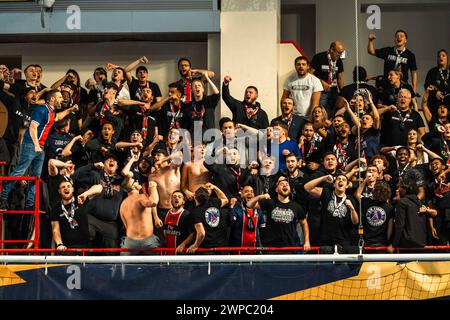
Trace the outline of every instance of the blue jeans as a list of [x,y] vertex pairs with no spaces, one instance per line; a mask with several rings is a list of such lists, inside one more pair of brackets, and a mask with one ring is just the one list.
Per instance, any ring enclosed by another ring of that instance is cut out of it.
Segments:
[[[40,177],[45,156],[44,153],[37,154],[35,151],[34,144],[29,142],[23,141],[20,147],[20,151],[16,168],[14,170],[9,176],[23,176],[28,168],[29,169],[28,176]],[[25,201],[25,207],[34,207],[35,201],[35,184],[30,182],[28,186],[28,189]],[[3,184],[3,189],[0,195],[0,198],[7,199],[15,181],[8,181]]]

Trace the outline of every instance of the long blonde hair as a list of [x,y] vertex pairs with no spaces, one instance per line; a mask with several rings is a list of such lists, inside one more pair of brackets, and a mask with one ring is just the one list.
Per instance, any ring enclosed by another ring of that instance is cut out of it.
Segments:
[[321,121],[326,122],[324,121],[328,120],[328,115],[326,110],[325,107],[321,106],[317,106],[315,107],[314,107],[311,113],[309,118],[309,122],[314,123],[314,116],[313,118],[314,111],[316,108],[320,108],[322,110],[323,120]]

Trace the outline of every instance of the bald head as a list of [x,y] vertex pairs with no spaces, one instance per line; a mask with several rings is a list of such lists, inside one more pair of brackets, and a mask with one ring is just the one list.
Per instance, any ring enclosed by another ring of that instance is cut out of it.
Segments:
[[330,54],[333,61],[334,61],[338,60],[340,56],[341,56],[345,49],[343,43],[340,41],[335,41],[330,44]]

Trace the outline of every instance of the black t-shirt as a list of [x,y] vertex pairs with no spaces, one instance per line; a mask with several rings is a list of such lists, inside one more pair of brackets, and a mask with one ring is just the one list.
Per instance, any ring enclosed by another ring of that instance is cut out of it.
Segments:
[[168,134],[171,127],[180,128],[182,127],[182,122],[186,108],[184,103],[180,103],[179,108],[175,106],[168,102],[163,105],[161,109],[157,115],[159,134],[165,136]]
[[228,212],[221,208],[221,200],[214,198],[209,200],[206,204],[196,207],[192,210],[192,224],[202,223],[206,234],[204,239],[200,247],[205,248],[223,247],[229,244],[228,238],[229,234],[228,229],[230,225],[230,217]]
[[351,213],[349,208],[344,204],[343,198],[335,196],[333,189],[327,188],[323,188],[323,189],[320,199],[322,203],[320,232],[321,234],[321,245],[348,244],[351,240],[351,232],[353,228],[353,225],[351,221]]
[[384,105],[388,106],[397,104],[397,100],[398,94],[401,89],[406,89],[410,91],[412,97],[416,96],[412,87],[412,86],[405,82],[401,82],[400,87],[396,88],[392,86],[388,83],[384,83],[383,87],[382,85],[382,90],[380,94],[380,102]]
[[[85,205],[79,206],[75,199],[74,208],[74,213],[73,218],[75,222],[72,222],[72,226],[75,228],[72,228],[68,218],[65,215],[63,211],[61,202],[56,203],[53,207],[51,211],[50,218],[51,221],[58,221],[60,226],[60,231],[62,239],[63,244],[67,247],[71,247],[75,246],[82,247],[87,247],[89,240],[89,232],[87,214]],[[70,217],[71,209],[72,204],[64,205],[67,212],[67,216]],[[75,224],[78,226],[74,226]]]
[[[23,106],[27,105],[25,98],[28,92],[33,89],[37,92],[39,92],[46,88],[46,86],[42,84],[38,86],[31,86],[25,81],[27,80],[16,80],[15,83],[10,86],[9,92],[10,92],[15,95],[15,97],[19,99],[19,103]],[[44,97],[42,98],[45,98],[45,94]]]
[[402,52],[399,55],[395,47],[383,47],[385,48],[376,49],[375,52],[376,57],[380,58],[385,60],[384,65],[384,74],[386,78],[390,70],[396,69],[396,63],[399,63],[401,70],[403,74],[403,80],[408,82],[409,76],[409,71],[413,71],[417,70],[416,59],[414,54],[407,48]]
[[189,235],[192,231],[193,233],[191,222],[191,215],[189,211],[185,210],[181,213],[176,214],[172,214],[170,210],[166,212],[161,218],[163,222],[163,226],[164,234],[166,242],[166,247],[171,248],[175,248],[181,244]]
[[[109,153],[113,153],[115,149],[115,145],[113,141],[110,143],[106,141],[101,137],[97,138],[94,138],[88,141],[85,146],[84,148],[90,156],[90,161],[93,163],[103,162],[104,157]],[[108,151],[105,151],[101,148],[104,148]]]
[[95,103],[95,104],[99,102],[103,99],[103,91],[99,90],[95,88],[93,89],[91,89],[88,94],[87,101],[89,103]]
[[425,127],[423,120],[420,114],[414,110],[410,109],[407,111],[399,111],[401,110],[393,111],[387,110],[383,117],[382,123],[381,140],[381,144],[385,146],[391,146],[406,145],[407,141],[407,134],[410,129],[417,129]]
[[61,156],[61,154],[66,145],[73,139],[73,136],[67,133],[60,132],[56,132],[50,135],[49,135],[45,143],[45,150],[47,155],[49,159],[55,159]]
[[364,236],[365,244],[369,246],[383,246],[387,245],[387,229],[389,220],[393,218],[393,208],[390,204],[386,203],[382,203],[369,198],[361,198],[362,217],[362,221],[364,229]]
[[157,124],[155,118],[157,113],[146,110],[136,105],[132,105],[128,111],[129,123],[124,129],[124,138],[128,141],[133,131],[138,130],[142,135],[144,139],[144,146],[152,142],[154,137],[155,132],[155,128]]
[[[29,108],[28,104],[24,107],[19,103],[19,99],[14,97],[7,93],[2,90],[0,92],[0,100],[5,106],[8,112],[8,124],[5,132],[3,137],[7,143],[13,145],[17,140],[19,135],[19,131],[21,127],[28,126],[31,121],[31,108]],[[0,82],[0,90],[1,88],[1,80]]]
[[80,168],[88,164],[90,160],[90,151],[80,142],[82,141],[76,141],[73,146],[71,150],[72,153],[71,158],[74,164],[75,164],[75,168]]
[[373,86],[368,84],[365,82],[360,82],[359,85],[359,91],[357,85],[358,84],[354,83],[350,84],[343,87],[339,95],[343,97],[348,101],[350,101],[354,95],[361,92],[361,89],[368,89],[372,96],[373,103],[377,103],[378,99],[378,93],[377,89]]
[[95,169],[94,165],[88,165],[76,168],[75,172],[72,178],[74,182],[75,194],[78,195],[87,190],[94,185],[100,184],[100,178],[99,171]]
[[[117,175],[110,177],[106,177],[106,174],[100,172],[100,182],[103,187],[102,193],[96,196],[88,202],[89,209],[89,213],[101,220],[106,221],[116,221],[118,217],[120,205],[125,197],[126,193],[121,189],[121,185],[124,178],[121,176]],[[109,179],[111,190],[109,190],[109,184],[106,179]]]
[[302,207],[293,201],[286,203],[281,203],[279,200],[267,199],[259,202],[261,208],[266,218],[266,225],[262,237],[262,243],[266,246],[294,246],[295,244],[297,223],[301,220],[305,219],[306,217],[305,213]]
[[[139,81],[135,78],[134,77],[129,85],[130,97],[132,100],[141,101],[141,96],[140,98],[141,90],[142,90],[140,86]],[[153,96],[155,102],[157,97],[161,97],[162,95],[158,84],[150,81],[147,81],[146,86],[142,87],[145,88],[150,88],[152,91]]]
[[357,148],[354,143],[353,139],[349,138],[348,142],[344,144],[345,143],[341,143],[339,139],[337,139],[332,147],[332,152],[336,155],[338,162],[338,169],[341,170],[345,170],[348,164],[357,159],[358,157],[357,152]]
[[201,101],[195,101],[195,97],[191,102],[187,103],[185,107],[185,111],[183,115],[183,122],[182,127],[188,130],[192,134],[194,131],[194,121],[199,121],[202,125],[202,130],[203,132],[208,129],[214,128],[215,115],[214,117],[215,109],[220,99],[220,94],[213,94],[203,98]]
[[[425,90],[430,85],[434,86],[445,95],[449,93],[450,75],[450,69],[443,70],[438,68],[439,67],[434,67],[428,71],[425,81],[424,86]],[[436,95],[437,91],[433,89],[430,93],[428,101],[428,105],[432,114],[435,115],[437,114],[437,108],[442,102],[437,100]]]
[[305,165],[311,162],[318,163],[320,163],[322,159],[324,151],[324,145],[323,141],[324,140],[320,141],[315,136],[311,142],[305,140],[305,141],[301,149],[303,160],[305,164]]
[[214,184],[221,190],[230,198],[239,198],[239,188],[242,184],[240,179],[244,176],[244,172],[239,166],[233,166],[225,164],[208,164],[205,160],[204,166],[212,173]]
[[[314,56],[311,62],[311,66],[314,70],[314,75],[320,79],[328,83],[330,65],[329,67],[328,52],[326,51],[322,52],[315,55]],[[338,74],[343,72],[344,70],[343,63],[341,59],[340,58],[336,61],[336,65],[332,70]]]

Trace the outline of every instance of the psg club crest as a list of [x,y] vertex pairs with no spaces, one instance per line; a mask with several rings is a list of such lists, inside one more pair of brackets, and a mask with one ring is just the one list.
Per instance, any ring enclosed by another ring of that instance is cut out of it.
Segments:
[[380,207],[375,206],[369,208],[366,214],[366,218],[369,225],[373,227],[378,227],[382,225],[383,225],[386,220],[386,213],[384,209]]
[[217,208],[213,207],[209,207],[205,212],[205,217],[207,224],[211,227],[216,227],[219,225],[220,219],[220,212]]

